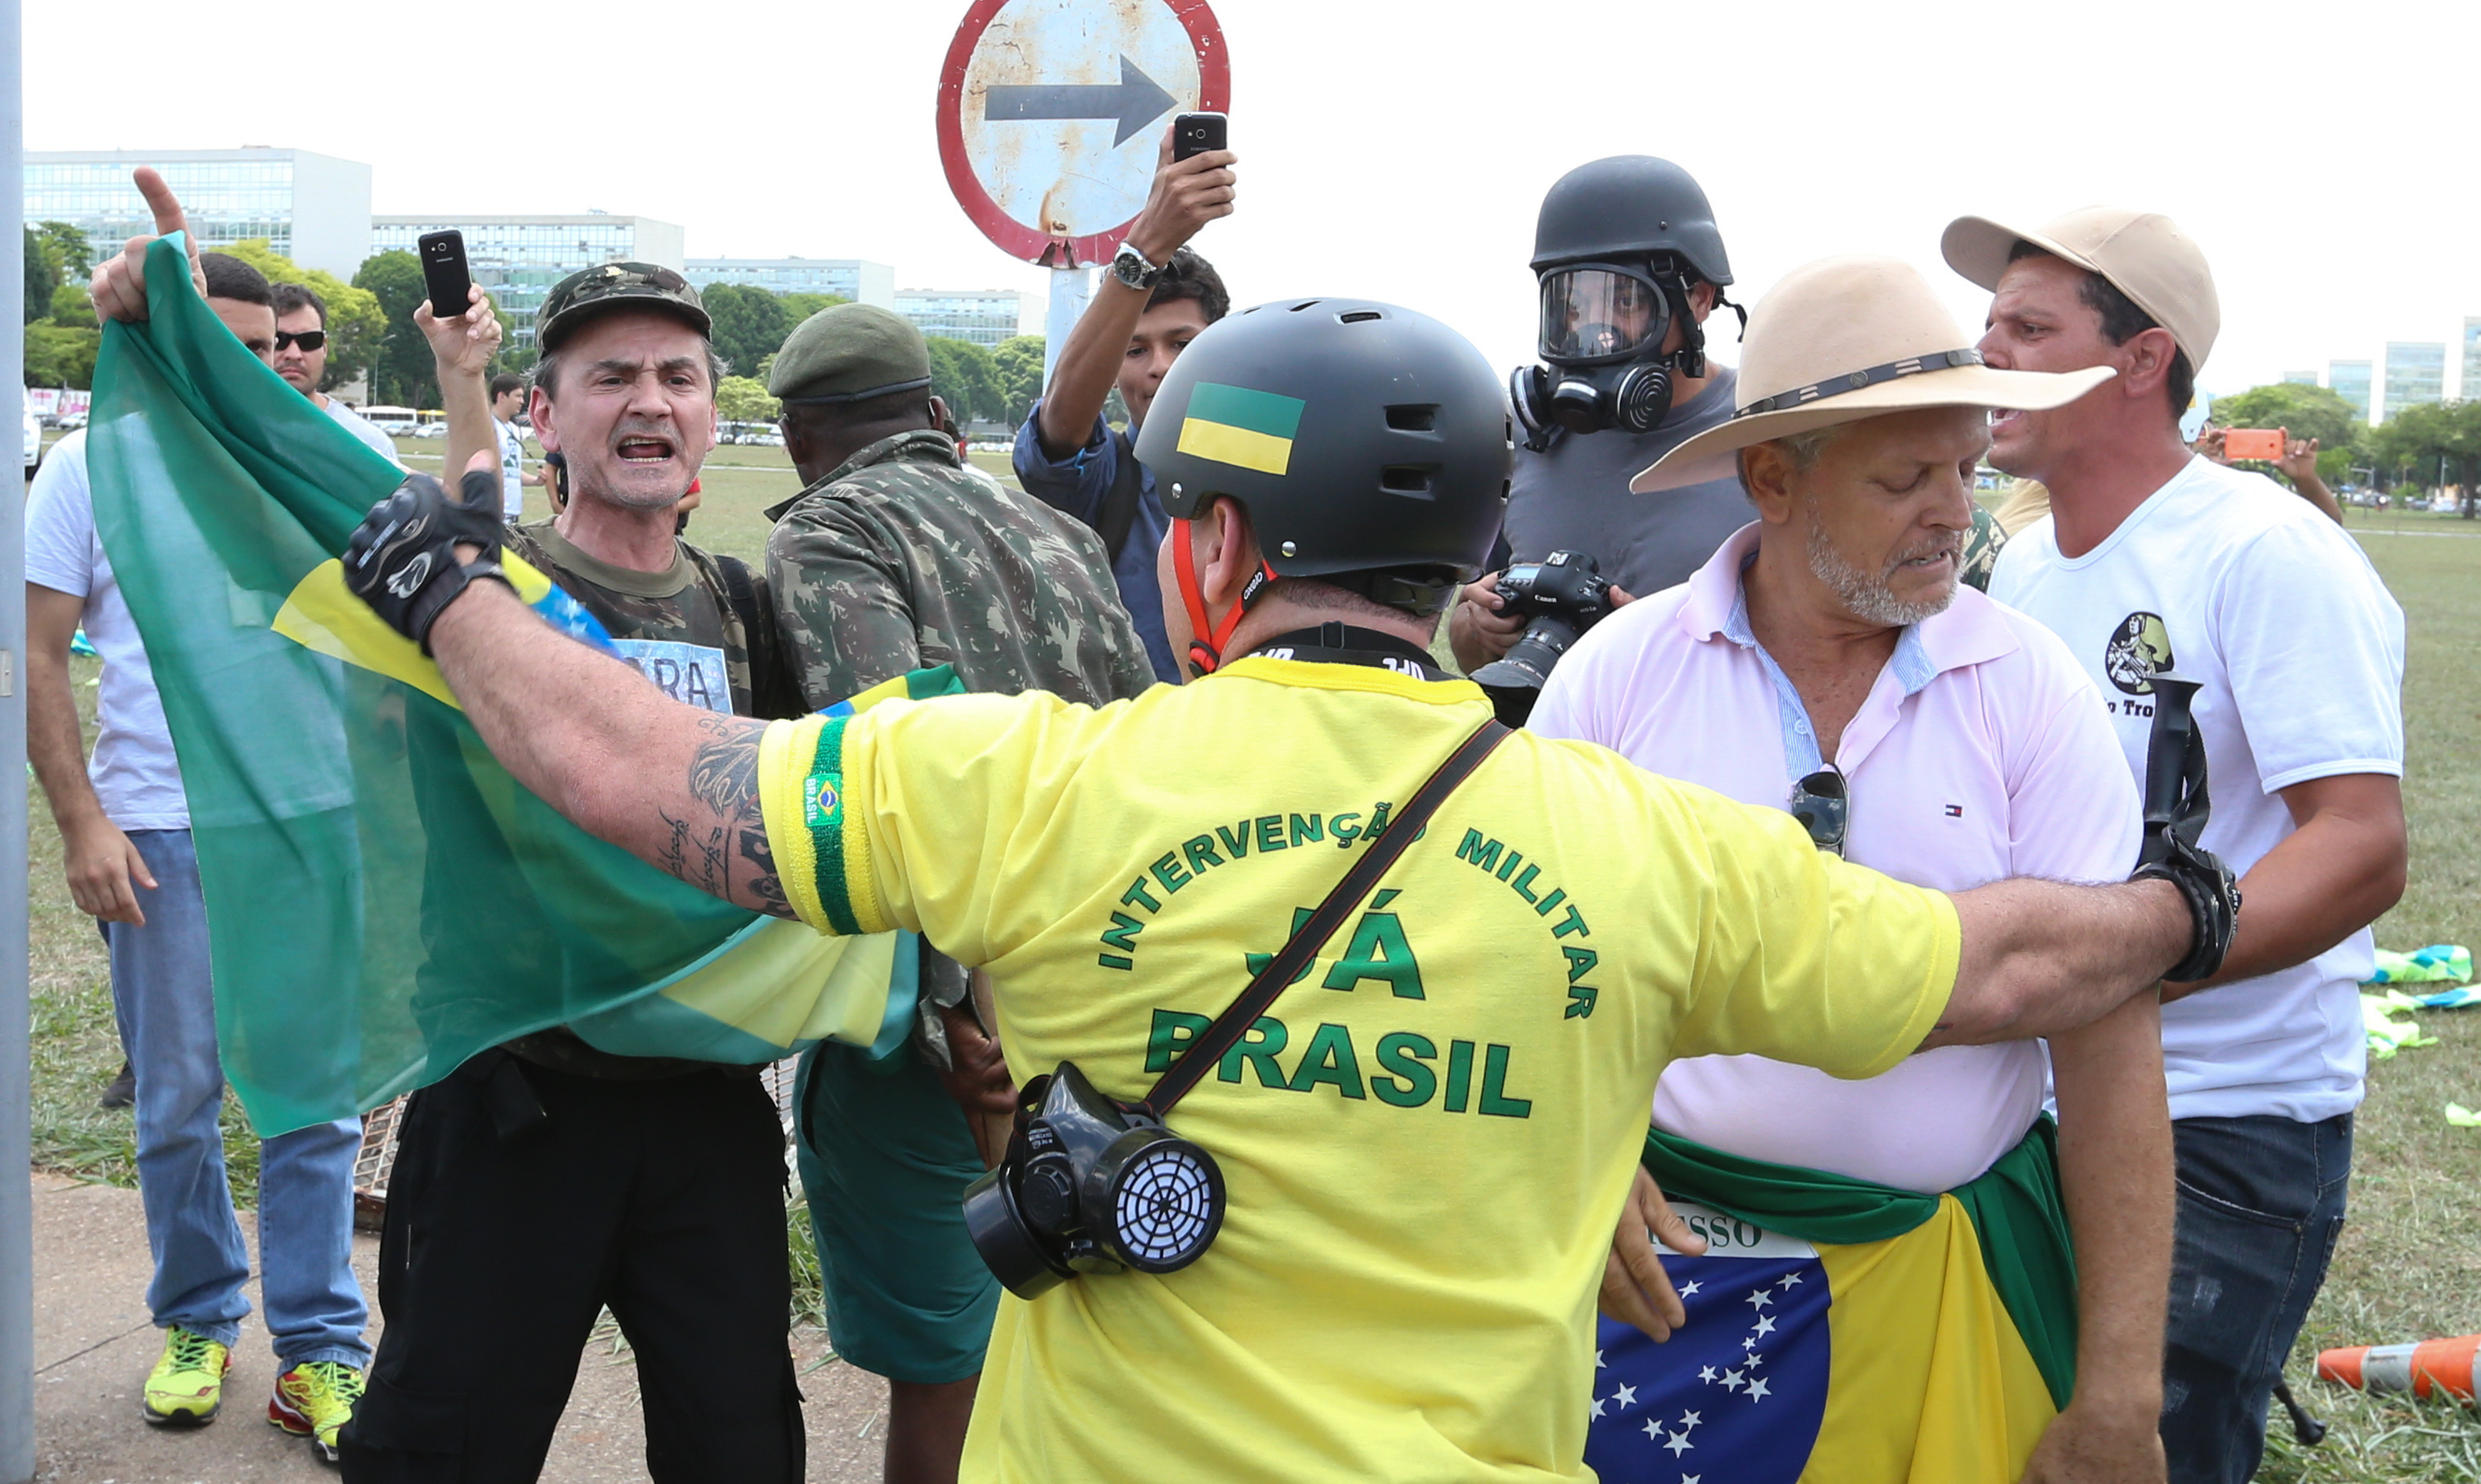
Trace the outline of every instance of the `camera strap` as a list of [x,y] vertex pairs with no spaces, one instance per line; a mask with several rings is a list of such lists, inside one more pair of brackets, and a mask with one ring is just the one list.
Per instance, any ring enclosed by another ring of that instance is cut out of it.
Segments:
[[1354,907],[1369,895],[1448,797],[1510,733],[1495,719],[1484,722],[1450,754],[1366,846],[1349,871],[1221,1014],[1195,1037],[1157,1081],[1144,1100],[1144,1109],[1160,1122],[1309,965]]

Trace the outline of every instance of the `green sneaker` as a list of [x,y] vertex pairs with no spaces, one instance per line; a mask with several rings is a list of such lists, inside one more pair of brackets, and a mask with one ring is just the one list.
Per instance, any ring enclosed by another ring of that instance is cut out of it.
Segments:
[[228,1346],[175,1326],[167,1329],[164,1353],[147,1377],[142,1396],[142,1416],[148,1424],[160,1426],[201,1426],[214,1419],[220,1407],[222,1381],[231,1365]]
[[296,1366],[278,1377],[268,1410],[269,1420],[288,1433],[308,1437],[315,1453],[326,1463],[339,1463],[338,1434],[365,1389],[364,1371],[342,1362],[313,1362]]

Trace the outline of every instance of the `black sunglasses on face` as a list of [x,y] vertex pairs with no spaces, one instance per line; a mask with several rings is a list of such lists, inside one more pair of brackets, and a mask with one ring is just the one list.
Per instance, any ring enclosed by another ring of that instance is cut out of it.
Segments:
[[1789,808],[1818,847],[1841,857],[1844,849],[1849,819],[1849,800],[1845,780],[1839,770],[1830,766],[1804,777],[1794,783]]
[[326,335],[323,328],[308,331],[297,332],[277,331],[274,337],[274,348],[278,352],[296,345],[304,351],[314,351],[324,349]]

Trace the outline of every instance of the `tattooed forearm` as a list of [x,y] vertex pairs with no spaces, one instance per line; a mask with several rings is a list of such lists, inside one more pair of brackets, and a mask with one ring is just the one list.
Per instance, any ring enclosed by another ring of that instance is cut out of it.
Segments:
[[[759,741],[766,723],[741,717],[711,717],[699,721],[702,738],[692,757],[687,779],[692,798],[713,816],[694,829],[675,828],[675,844],[662,864],[675,874],[710,893],[753,902],[763,910],[778,916],[793,916],[773,866],[764,821],[758,776]],[[737,863],[741,869],[737,893],[734,874]]]
[[668,829],[668,838],[661,848],[655,863],[668,872],[685,880],[688,876],[684,846],[689,827],[686,821],[665,813],[663,818]]

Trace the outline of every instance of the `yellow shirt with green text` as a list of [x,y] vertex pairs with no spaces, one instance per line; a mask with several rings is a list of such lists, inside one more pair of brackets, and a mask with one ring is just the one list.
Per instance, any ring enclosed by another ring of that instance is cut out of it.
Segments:
[[[1516,733],[1459,788],[1307,972],[1170,1116],[1173,1129],[1212,1152],[1228,1179],[1229,1215],[1214,1247],[1180,1273],[1090,1275],[1000,1311],[966,1450],[966,1478],[1006,1480],[1581,1480],[1596,1284],[1641,1144],[1656,1074],[1673,1056],[1754,1053],[1864,1079],[1893,1067],[1932,1030],[1953,986],[1959,933],[1947,899],[1822,855],[1789,817],[1650,775],[1599,747]],[[1134,1102],[1339,879],[1364,843],[1490,711],[1477,688],[1362,666],[1245,658],[1208,679],[1095,711],[1038,694],[885,704],[849,718],[775,723],[760,761],[770,843],[796,911],[822,931],[914,930],[994,977],[1003,1044],[1020,1079],[1072,1059],[1104,1093]]]

